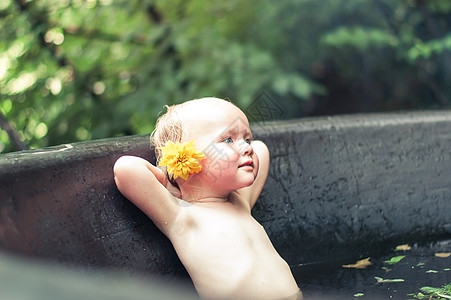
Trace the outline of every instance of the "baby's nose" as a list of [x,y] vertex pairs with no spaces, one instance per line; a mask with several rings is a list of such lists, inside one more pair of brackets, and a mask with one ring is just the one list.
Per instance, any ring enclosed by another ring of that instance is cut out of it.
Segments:
[[240,154],[243,155],[251,155],[253,153],[253,149],[250,143],[247,142],[243,140],[240,144]]

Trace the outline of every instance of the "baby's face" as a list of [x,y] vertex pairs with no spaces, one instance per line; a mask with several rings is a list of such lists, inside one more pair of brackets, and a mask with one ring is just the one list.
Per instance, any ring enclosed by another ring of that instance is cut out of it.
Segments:
[[202,170],[197,176],[202,180],[209,184],[213,184],[219,189],[234,190],[248,186],[252,184],[257,174],[259,164],[257,155],[254,154],[251,144],[252,136],[247,118],[241,110],[229,103],[222,105],[208,107],[199,114],[190,123],[190,139],[194,139],[196,148],[205,153],[205,159],[201,160]]

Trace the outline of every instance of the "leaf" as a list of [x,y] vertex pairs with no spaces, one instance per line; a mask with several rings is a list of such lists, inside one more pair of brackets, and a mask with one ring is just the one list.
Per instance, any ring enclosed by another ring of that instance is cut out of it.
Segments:
[[420,299],[425,299],[430,298],[430,296],[425,295],[420,292],[421,293],[416,294],[418,295],[413,294],[414,297]]
[[411,250],[411,246],[407,245],[409,244],[405,244],[403,245],[398,245],[395,249],[395,251],[406,251]]
[[392,271],[392,269],[385,267],[381,267],[381,269],[386,270],[384,271],[388,272]]
[[432,293],[440,292],[442,290],[439,288],[437,288],[426,286],[422,287],[419,289],[423,292],[431,294]]
[[384,262],[388,264],[394,264],[399,262],[404,258],[406,257],[403,255],[400,256],[397,256],[393,257],[389,260],[385,261]]
[[291,92],[295,95],[303,99],[307,98],[311,95],[312,89],[312,85],[310,81],[306,78],[297,74],[293,74],[287,77],[289,83],[290,89]]
[[391,283],[404,282],[404,279],[384,279],[380,277],[373,277],[377,280],[377,284],[382,283]]
[[373,264],[369,261],[371,259],[369,258],[365,258],[367,259],[360,260],[355,263],[356,264],[342,265],[343,268],[350,268],[363,269]]
[[414,267],[424,267],[425,263],[421,262],[420,262]]
[[327,45],[337,47],[352,46],[359,49],[364,50],[370,47],[383,47],[389,45],[397,45],[398,41],[396,37],[385,31],[377,28],[350,27],[346,26],[342,26],[337,28],[333,31],[325,34],[322,41]]
[[426,273],[438,273],[438,271],[434,270],[430,270],[426,271]]
[[450,257],[451,255],[451,253],[435,253],[435,256],[438,257],[443,258]]
[[352,296],[356,297],[360,297],[365,295],[362,293],[357,293]]
[[[451,299],[451,283],[440,288],[425,286],[420,288],[420,292],[421,291],[427,294],[428,294],[429,299],[437,299],[433,296],[438,296],[438,297],[447,299]],[[427,298],[425,297],[417,297],[417,298],[422,299]],[[419,293],[418,292],[418,296],[420,295],[423,296],[423,294]]]

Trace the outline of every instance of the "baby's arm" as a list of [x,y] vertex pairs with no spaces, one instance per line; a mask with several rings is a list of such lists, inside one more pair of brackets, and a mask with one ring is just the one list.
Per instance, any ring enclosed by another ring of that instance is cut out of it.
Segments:
[[167,178],[162,171],[147,161],[141,158],[133,156],[122,156],[116,162],[114,166],[114,176],[117,187],[122,194],[144,212],[148,216],[149,216],[156,225],[163,233],[167,233],[180,210],[177,199],[171,195],[167,188],[168,184]]
[[266,145],[261,141],[256,140],[251,143],[254,153],[254,155],[257,155],[259,161],[259,165],[258,172],[253,184],[251,186],[237,190],[237,192],[241,199],[249,199],[250,209],[254,206],[263,188],[267,178],[269,168],[269,164],[270,158],[269,151]]

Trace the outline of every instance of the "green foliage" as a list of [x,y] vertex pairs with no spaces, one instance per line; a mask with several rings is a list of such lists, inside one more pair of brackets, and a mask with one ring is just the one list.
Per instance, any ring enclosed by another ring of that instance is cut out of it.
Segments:
[[379,29],[375,28],[351,27],[339,27],[333,31],[324,35],[323,40],[324,44],[331,46],[338,47],[350,46],[360,50],[366,50],[371,47],[380,48],[378,47],[396,46],[399,44],[397,37],[386,31]]
[[426,286],[420,288],[421,293],[420,291],[416,294],[411,294],[414,298],[419,299],[451,299],[451,284],[448,284],[438,288]]
[[397,256],[393,257],[389,260],[385,261],[385,263],[390,264],[390,265],[395,264],[399,262],[406,257],[404,256],[406,255],[400,255],[402,256]]
[[[221,0],[36,0],[26,1],[2,0],[0,6],[0,114],[15,128],[23,142],[31,148],[129,134],[151,133],[157,117],[164,105],[178,103],[188,99],[210,96],[229,98],[245,109],[262,90],[268,92],[284,107],[283,119],[321,113],[321,103],[327,103],[338,111],[343,101],[351,101],[351,109],[346,112],[408,108],[446,107],[449,103],[450,87],[446,80],[451,69],[449,18],[451,6],[447,0],[424,1],[378,0],[371,1],[353,0],[344,2],[329,0],[269,1]],[[14,151],[15,147],[3,130],[0,134],[0,152]]]
[[409,60],[413,62],[421,58],[428,59],[434,55],[439,55],[446,51],[451,51],[451,33],[442,38],[434,39],[430,40],[426,42],[419,42],[413,47],[408,51],[407,56]]

